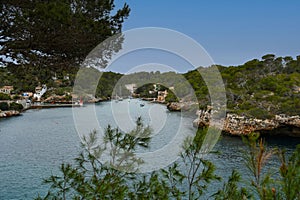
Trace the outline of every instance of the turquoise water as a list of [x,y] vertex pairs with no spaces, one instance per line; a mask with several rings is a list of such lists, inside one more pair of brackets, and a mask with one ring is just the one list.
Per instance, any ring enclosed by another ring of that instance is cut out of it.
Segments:
[[[42,184],[43,180],[52,174],[57,174],[59,166],[63,162],[71,162],[74,157],[78,155],[80,149],[79,146],[80,141],[73,118],[72,108],[55,108],[57,109],[33,110],[27,110],[22,116],[0,120],[0,199],[32,199],[39,194],[44,195],[49,187]],[[102,128],[108,124],[117,125],[125,130],[130,129],[134,121],[138,116],[142,116],[145,122],[151,124],[154,130],[154,134],[151,146],[152,150],[159,149],[169,143],[179,128],[179,124],[181,124],[186,135],[195,131],[191,126],[193,118],[187,117],[183,117],[178,113],[169,113],[163,105],[146,103],[144,107],[139,106],[140,101],[134,100],[125,100],[119,103],[111,102],[105,102],[95,106],[97,119]],[[223,136],[217,144],[215,149],[221,151],[222,155],[209,155],[207,158],[213,161],[217,166],[217,173],[224,178],[229,176],[233,168],[241,169],[242,174],[245,169],[243,164],[241,148],[243,145],[240,138]],[[290,152],[295,148],[296,144],[300,143],[299,139],[291,138],[269,138],[267,141],[270,146],[279,146],[285,148]],[[127,110],[129,110],[131,121],[126,120],[126,113],[121,109],[125,106]],[[275,158],[271,163],[274,167],[278,165]],[[84,110],[90,108],[90,106],[82,108],[75,108]],[[214,191],[215,187],[208,190]]]

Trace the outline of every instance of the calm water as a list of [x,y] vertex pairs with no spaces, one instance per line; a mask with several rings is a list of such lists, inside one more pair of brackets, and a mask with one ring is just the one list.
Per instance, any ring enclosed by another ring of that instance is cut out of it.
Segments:
[[[73,157],[78,156],[80,139],[77,133],[75,124],[73,118],[72,108],[56,108],[58,109],[38,110],[29,110],[19,117],[0,120],[0,199],[31,199],[40,194],[44,196],[49,186],[41,184],[44,178],[57,173],[59,167],[62,162],[72,162]],[[171,140],[180,128],[186,135],[195,131],[191,126],[193,118],[183,117],[178,113],[169,113],[163,105],[146,103],[144,107],[140,107],[138,100],[125,100],[119,103],[111,102],[107,102],[96,105],[95,112],[99,123],[101,127],[106,127],[107,124],[117,125],[124,130],[128,130],[134,125],[133,121],[139,116],[142,116],[146,124],[150,124],[153,128],[154,136],[151,147],[152,150],[159,149],[167,144]],[[242,160],[242,154],[240,150],[243,145],[240,138],[230,137],[223,136],[214,149],[221,151],[222,155],[211,155],[207,157],[217,165],[217,173],[224,178],[229,176],[233,168],[239,168],[243,173],[244,166]],[[275,138],[266,140],[270,146],[279,146],[291,151],[295,148],[296,144],[300,143],[299,139],[287,138]],[[83,108],[76,108],[79,112],[83,112],[83,118],[88,121],[85,117],[83,111],[88,111],[92,106],[88,106]],[[124,110],[124,105],[132,120],[128,122],[128,116]],[[275,167],[277,162],[274,159],[271,164]]]

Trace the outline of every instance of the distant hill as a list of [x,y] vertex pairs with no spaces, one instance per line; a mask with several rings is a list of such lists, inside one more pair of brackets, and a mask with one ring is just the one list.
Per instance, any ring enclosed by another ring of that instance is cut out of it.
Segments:
[[[227,103],[227,107],[229,112],[235,113],[252,117],[263,118],[270,118],[276,114],[300,115],[300,55],[295,59],[289,56],[285,57],[277,57],[272,54],[267,54],[260,60],[256,59],[249,61],[242,65],[226,67],[224,66],[217,66],[221,74],[226,89]],[[201,74],[196,69],[183,74],[178,74],[174,72],[168,72],[164,73],[156,72],[140,72],[128,75],[111,72],[107,72],[101,73],[94,69],[90,69],[91,73],[87,73],[80,78],[91,80],[91,74],[95,80],[101,75],[95,96],[103,98],[111,97],[114,89],[119,93],[125,96],[129,94],[124,85],[134,83],[139,87],[151,83],[159,83],[167,88],[174,87],[180,99],[188,97],[193,93],[195,94],[202,107],[210,104],[210,98],[207,86],[201,76],[204,75],[207,68],[198,68],[202,70]],[[53,88],[61,93],[65,90],[71,91],[76,77],[77,68],[73,68],[69,70],[63,70],[54,72],[49,68],[20,67],[12,67],[0,68],[0,86],[7,85],[13,85],[16,91],[14,92],[33,91],[38,84],[47,84],[48,88]],[[68,74],[68,79],[63,78]],[[188,87],[189,83],[192,87]]]

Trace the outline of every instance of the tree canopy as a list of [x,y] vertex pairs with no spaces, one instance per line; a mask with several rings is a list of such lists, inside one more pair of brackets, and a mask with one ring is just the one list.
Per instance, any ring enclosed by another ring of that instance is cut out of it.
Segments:
[[113,35],[121,32],[123,22],[129,16],[130,8],[126,3],[121,9],[115,10],[114,0],[50,0],[46,1],[40,0],[11,0],[7,1],[1,0],[0,11],[0,55],[6,55],[0,59],[0,64],[5,65],[28,65],[41,67],[50,67],[55,70],[65,68],[75,67],[82,62],[91,50],[98,44]]

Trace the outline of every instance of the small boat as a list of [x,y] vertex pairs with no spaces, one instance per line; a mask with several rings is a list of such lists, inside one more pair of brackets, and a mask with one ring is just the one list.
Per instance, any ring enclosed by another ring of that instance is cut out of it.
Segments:
[[82,108],[83,105],[83,101],[82,98],[80,98],[79,104]]
[[80,100],[75,102],[74,106],[75,105],[79,105],[81,108],[83,105],[83,101],[81,97]]
[[146,105],[144,103],[140,103],[140,107],[144,107]]

